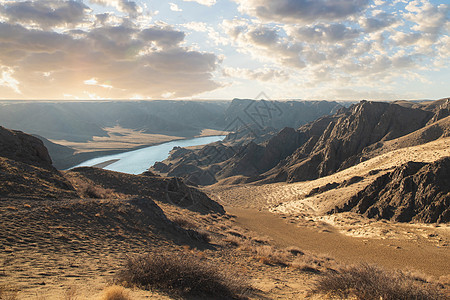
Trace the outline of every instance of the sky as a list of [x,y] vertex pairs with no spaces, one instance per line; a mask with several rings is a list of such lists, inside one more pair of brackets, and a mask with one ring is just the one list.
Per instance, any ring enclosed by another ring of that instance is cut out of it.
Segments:
[[70,1],[56,0],[20,1],[0,0],[0,99],[213,99],[254,98],[263,92],[271,99],[362,100],[438,99],[450,96],[450,3],[446,1],[422,0],[213,0],[100,0]]

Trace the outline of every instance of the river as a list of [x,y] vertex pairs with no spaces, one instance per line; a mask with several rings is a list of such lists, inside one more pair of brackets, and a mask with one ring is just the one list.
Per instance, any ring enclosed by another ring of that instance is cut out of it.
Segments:
[[105,165],[104,169],[131,174],[140,174],[144,172],[156,162],[165,160],[169,156],[169,152],[175,147],[186,147],[204,145],[223,140],[226,136],[210,136],[206,137],[202,137],[186,140],[178,140],[131,151],[129,151],[118,154],[104,156],[88,160],[72,168],[87,166],[100,166]]

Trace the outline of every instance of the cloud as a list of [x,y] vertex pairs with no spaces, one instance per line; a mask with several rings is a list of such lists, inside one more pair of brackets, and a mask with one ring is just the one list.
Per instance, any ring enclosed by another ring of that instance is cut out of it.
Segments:
[[[2,97],[15,98],[35,98],[60,99],[67,95],[80,98],[92,97],[115,98],[131,98],[137,95],[144,97],[159,98],[169,94],[175,97],[186,97],[218,88],[220,85],[213,80],[213,75],[220,62],[215,54],[196,51],[184,46],[185,33],[168,25],[140,25],[126,17],[122,18],[115,17],[122,23],[112,25],[107,22],[109,15],[104,15],[100,22],[98,16],[90,15],[90,24],[86,21],[81,27],[70,30],[64,30],[49,28],[29,28],[24,24],[0,22],[0,90]],[[54,12],[49,6],[44,6],[50,12]],[[4,18],[8,20],[9,15],[3,13]]]
[[18,23],[26,25],[36,25],[42,28],[47,28],[57,26],[75,25],[85,21],[86,14],[90,8],[82,3],[74,1],[37,1],[11,2],[9,1],[0,6],[0,14],[9,22],[14,23]]
[[302,41],[306,41],[310,43],[333,43],[357,38],[361,34],[360,30],[345,26],[344,24],[337,24],[333,23],[331,24],[320,24],[312,26],[287,26],[285,27],[289,35],[294,37]]
[[247,23],[247,21],[238,19],[230,21],[225,20],[222,25],[222,26],[225,31],[232,39],[234,43],[238,46],[240,51],[249,53],[254,57],[262,61],[270,61],[275,62],[283,66],[287,66],[295,68],[304,68],[305,64],[299,54],[302,50],[302,46],[298,43],[292,43],[281,37],[276,29],[256,24]]
[[189,2],[196,2],[202,5],[208,6],[212,6],[216,4],[216,0],[184,0],[182,1]]
[[370,0],[279,0],[275,1],[269,0],[233,0],[239,4],[239,11],[258,18],[265,21],[295,23],[307,23],[319,21],[330,21],[341,20],[353,15],[363,12],[368,6]]
[[394,15],[383,12],[381,12],[372,17],[366,18],[368,17],[361,17],[361,18],[359,22],[362,27],[363,27],[365,32],[368,33],[375,32],[384,29],[397,23],[397,19]]
[[227,77],[239,78],[252,80],[256,80],[265,82],[270,81],[285,81],[289,79],[289,75],[285,71],[281,70],[276,70],[269,68],[261,68],[253,70],[240,68],[232,68],[228,67],[223,69],[223,75]]
[[167,48],[174,47],[178,45],[183,41],[185,37],[185,33],[181,31],[173,30],[171,27],[167,26],[165,27],[155,27],[143,29],[139,34],[139,36],[142,40],[147,41],[155,42],[155,44],[163,48]]
[[89,0],[91,4],[96,4],[106,6],[110,6],[116,8],[118,11],[127,13],[131,15],[132,16],[134,16],[141,12],[142,10],[137,4],[136,2],[127,0]]
[[408,3],[405,8],[408,12],[403,15],[404,18],[416,24],[412,28],[413,30],[420,31],[426,33],[437,34],[445,28],[449,24],[449,20],[450,6],[445,4],[433,5],[427,0],[415,0]]
[[183,10],[179,8],[177,4],[173,3],[169,3],[170,9],[171,10],[177,12],[182,12]]

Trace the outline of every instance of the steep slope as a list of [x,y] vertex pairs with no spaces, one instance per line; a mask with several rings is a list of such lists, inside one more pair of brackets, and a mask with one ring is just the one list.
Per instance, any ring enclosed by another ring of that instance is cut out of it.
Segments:
[[450,221],[450,157],[446,157],[433,163],[429,163],[409,162],[398,167],[392,171],[379,177],[372,183],[354,196],[345,204],[335,208],[330,213],[349,211],[360,213],[370,218],[387,219],[403,222],[415,221],[428,222],[441,222],[445,223]]
[[408,147],[411,147],[427,143],[442,138],[450,137],[450,115],[438,121],[432,123],[420,129],[409,134],[396,139],[376,143],[364,148],[360,154],[356,155],[354,160],[359,161],[364,161],[391,151]]
[[0,127],[0,195],[4,197],[16,197],[49,198],[53,199],[58,198],[73,198],[78,196],[71,184],[65,179],[63,175],[52,166],[52,161],[46,148],[41,140],[25,133]]
[[[376,143],[391,140],[405,135],[424,127],[433,116],[433,113],[425,110],[403,107],[396,104],[364,101],[347,109],[343,109],[331,118],[325,130],[318,136],[311,131],[311,126],[302,127],[298,130],[311,138],[283,162],[270,172],[274,180],[285,180],[291,182],[314,179],[325,176],[358,163],[357,155],[367,147]],[[323,122],[322,119],[316,122]]]
[[0,126],[0,157],[9,158],[9,159],[36,166],[47,168],[52,168],[52,161],[46,148],[41,140],[20,131],[10,130]]

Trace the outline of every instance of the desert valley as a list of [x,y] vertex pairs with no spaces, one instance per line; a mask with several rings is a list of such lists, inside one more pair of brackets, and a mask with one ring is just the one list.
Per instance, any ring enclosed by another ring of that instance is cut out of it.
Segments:
[[300,299],[399,300],[450,300],[450,1],[441,0],[0,0],[0,300],[103,300],[180,299],[193,300],[238,299],[243,300]]
[[[359,102],[235,100],[231,101],[115,102],[34,102],[29,106],[19,103],[3,102],[1,108],[0,153],[0,246],[0,299],[297,299],[348,298],[355,299],[448,299],[450,295],[450,244],[450,98],[434,101]],[[147,171],[136,175],[107,170],[111,162],[93,167],[72,167],[92,158],[176,140],[225,135],[211,144],[173,148],[166,159],[144,167]],[[153,123],[156,107],[164,112],[157,111],[159,128]],[[61,119],[61,126],[54,126],[56,117]],[[110,112],[99,118],[107,106]]]

